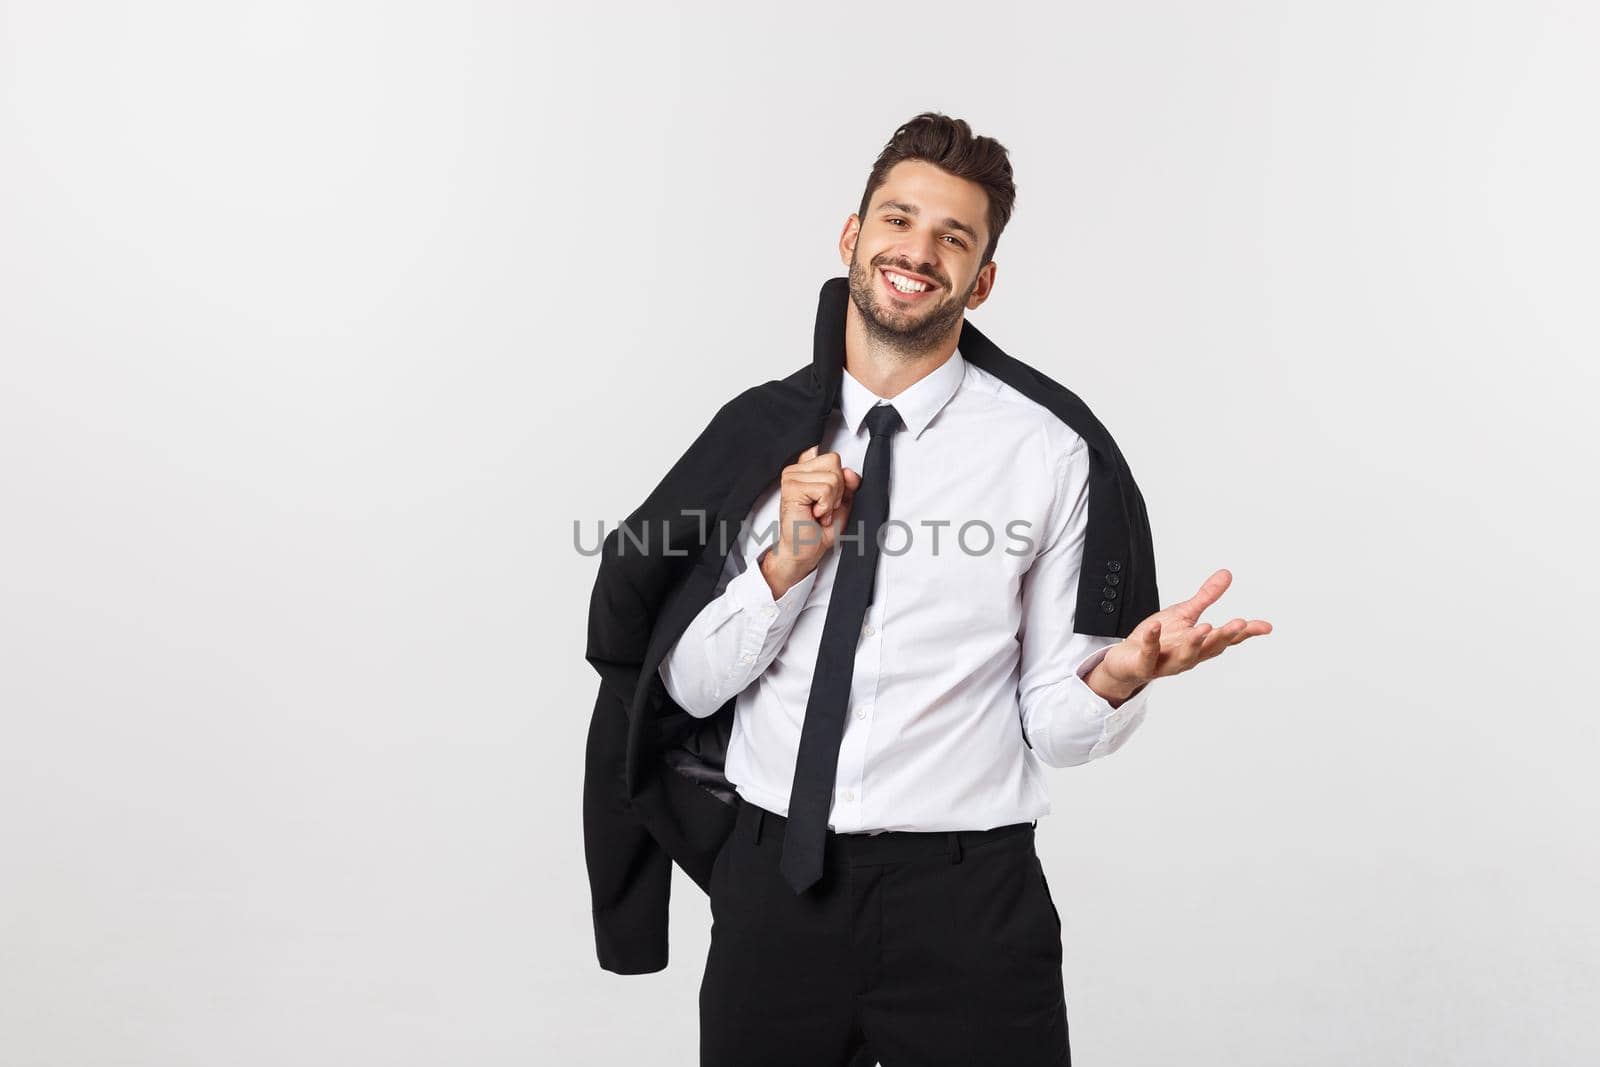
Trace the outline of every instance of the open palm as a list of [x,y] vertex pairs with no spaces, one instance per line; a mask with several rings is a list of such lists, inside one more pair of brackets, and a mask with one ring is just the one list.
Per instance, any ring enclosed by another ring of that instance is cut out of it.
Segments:
[[1138,624],[1127,638],[1110,648],[1099,667],[1113,682],[1133,688],[1155,678],[1178,674],[1251,637],[1271,633],[1272,625],[1264,620],[1233,619],[1218,628],[1200,621],[1201,614],[1214,603],[1231,584],[1232,576],[1228,569],[1219,569],[1206,580],[1195,595],[1149,616]]

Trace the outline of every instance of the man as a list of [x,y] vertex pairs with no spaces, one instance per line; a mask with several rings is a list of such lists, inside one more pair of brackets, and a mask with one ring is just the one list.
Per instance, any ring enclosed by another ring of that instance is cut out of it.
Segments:
[[[700,993],[701,1061],[705,1067],[823,1067],[879,1061],[886,1067],[1069,1065],[1059,922],[1034,845],[1034,820],[1050,810],[1040,766],[1069,767],[1117,751],[1143,719],[1150,681],[1180,672],[1272,627],[1238,617],[1216,629],[1199,618],[1231,581],[1220,569],[1189,600],[1123,622],[1130,604],[1153,610],[1155,589],[1140,498],[1113,442],[1075,397],[996,349],[964,319],[994,291],[995,249],[1016,195],[1005,148],[957,120],[926,112],[898,129],[873,167],[859,211],[847,218],[838,248],[849,273],[837,391],[823,385],[820,438],[784,465],[749,504],[708,473],[707,445],[682,459],[651,500],[701,495],[739,513],[740,533],[713,571],[672,578],[679,609],[651,600],[654,656],[617,653],[642,575],[597,584],[589,657],[603,674],[635,659],[656,669],[631,692],[627,794],[649,798],[693,778],[733,806],[732,830],[721,836],[707,877],[714,928]],[[672,725],[676,770],[642,784],[638,713],[656,679],[686,719],[731,721],[724,736]],[[704,756],[706,744],[725,746],[715,783],[685,752]],[[755,440],[748,414],[739,435],[723,434],[721,455]],[[655,839],[694,836],[666,818],[653,818]],[[1084,605],[1118,619],[1116,637]],[[591,769],[605,745],[591,732]],[[698,571],[720,558],[702,548]],[[830,330],[819,313],[819,354]]]

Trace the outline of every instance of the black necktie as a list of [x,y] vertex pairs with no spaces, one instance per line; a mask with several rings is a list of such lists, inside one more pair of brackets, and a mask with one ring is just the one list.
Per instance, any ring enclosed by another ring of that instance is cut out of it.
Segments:
[[866,609],[871,602],[877,561],[879,531],[888,515],[891,436],[902,424],[894,407],[883,403],[870,409],[865,418],[871,437],[862,467],[860,484],[853,495],[847,530],[839,529],[835,546],[839,556],[800,739],[779,869],[796,893],[802,893],[822,876],[826,832],[852,679],[855,653]]

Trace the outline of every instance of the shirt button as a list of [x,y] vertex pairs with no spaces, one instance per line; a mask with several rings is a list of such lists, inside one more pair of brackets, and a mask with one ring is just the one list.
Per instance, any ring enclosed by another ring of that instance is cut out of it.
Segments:
[[855,715],[858,720],[866,719],[869,710],[865,707],[860,707],[856,709]]
[[865,635],[869,637],[874,635],[875,631],[874,627],[869,624],[864,627],[863,632]]
[[776,607],[772,605],[769,605],[763,608],[763,614],[769,618],[775,615],[777,611]]
[[855,800],[853,791],[846,790],[843,795],[843,799],[848,802]]
[[753,662],[754,655],[746,654],[741,657],[741,662],[747,664]]

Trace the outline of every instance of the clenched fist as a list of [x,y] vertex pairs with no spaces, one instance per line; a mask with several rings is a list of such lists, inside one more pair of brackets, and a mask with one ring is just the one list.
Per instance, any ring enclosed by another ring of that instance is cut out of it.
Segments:
[[847,521],[853,494],[862,481],[858,472],[844,467],[837,452],[818,454],[818,446],[811,446],[782,471],[779,510],[779,543],[761,557],[760,566],[775,599],[810,573],[835,543],[838,531]]

